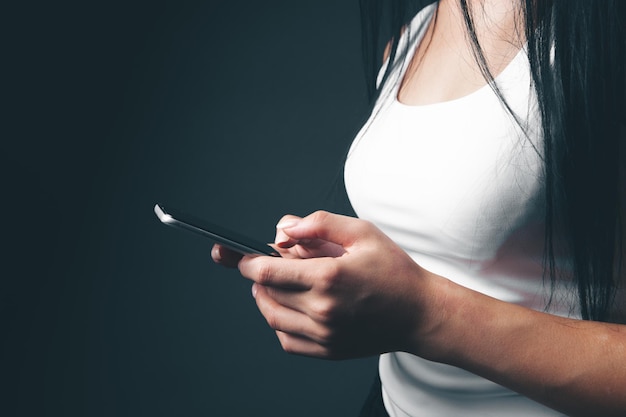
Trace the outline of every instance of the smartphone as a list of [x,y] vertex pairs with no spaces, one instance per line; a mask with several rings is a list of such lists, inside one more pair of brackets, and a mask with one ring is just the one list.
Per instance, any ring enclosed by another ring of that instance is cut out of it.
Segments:
[[163,205],[157,204],[153,207],[156,215],[162,223],[178,228],[199,234],[242,254],[256,254],[280,257],[280,255],[269,245],[212,223],[203,220],[188,214],[181,211],[175,210],[170,207],[166,209]]

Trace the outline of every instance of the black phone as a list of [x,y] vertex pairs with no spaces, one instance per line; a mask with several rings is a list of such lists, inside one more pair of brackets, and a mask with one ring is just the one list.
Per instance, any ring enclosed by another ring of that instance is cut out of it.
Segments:
[[253,239],[215,224],[203,220],[184,212],[172,209],[171,207],[166,208],[160,204],[154,205],[154,212],[162,223],[199,234],[242,254],[256,254],[280,257],[279,253],[267,244]]

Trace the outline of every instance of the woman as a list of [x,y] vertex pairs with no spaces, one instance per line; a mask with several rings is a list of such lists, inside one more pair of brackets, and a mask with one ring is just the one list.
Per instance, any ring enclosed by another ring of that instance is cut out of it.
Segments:
[[304,218],[285,216],[277,226],[276,244],[284,258],[239,256],[216,244],[211,254],[216,262],[237,267],[253,283],[253,293],[259,308],[287,352],[332,359],[380,354],[380,415],[404,416],[565,415],[626,415],[626,327],[624,323],[624,250],[621,243],[626,230],[626,183],[624,26],[626,17],[624,1],[443,0],[425,7],[409,20],[403,1],[391,2],[392,10],[383,11],[377,2],[362,2],[370,44],[377,44],[378,15],[390,16],[393,35],[378,77],[376,100],[371,117],[351,147],[345,167],[346,189],[360,220],[318,211]]

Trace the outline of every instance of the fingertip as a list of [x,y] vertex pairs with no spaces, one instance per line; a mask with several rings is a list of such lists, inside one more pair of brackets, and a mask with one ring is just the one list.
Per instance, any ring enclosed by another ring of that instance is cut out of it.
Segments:
[[285,241],[279,241],[274,244],[279,248],[284,249],[288,249],[294,246],[297,242],[298,241],[287,240]]
[[242,256],[240,253],[236,252],[225,247],[219,244],[215,244],[211,251],[211,256],[215,263],[231,268],[236,267]]
[[287,249],[292,247],[296,245],[298,241],[290,237],[280,226],[282,222],[277,226],[275,241],[275,245],[280,248]]
[[212,247],[211,252],[211,256],[214,262],[219,263],[221,262],[222,258],[222,256],[220,252],[220,247],[218,244],[214,244]]

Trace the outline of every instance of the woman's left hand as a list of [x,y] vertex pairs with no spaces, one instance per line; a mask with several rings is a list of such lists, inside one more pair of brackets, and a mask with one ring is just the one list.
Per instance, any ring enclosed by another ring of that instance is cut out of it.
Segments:
[[261,256],[244,256],[238,266],[242,275],[254,281],[253,292],[259,309],[277,335],[284,350],[291,353],[334,359],[358,357],[392,351],[415,349],[415,341],[423,341],[439,319],[433,307],[438,298],[431,289],[433,277],[417,265],[408,255],[370,222],[324,212],[317,212],[301,219],[291,216],[284,217],[277,227],[277,244],[284,258]]

